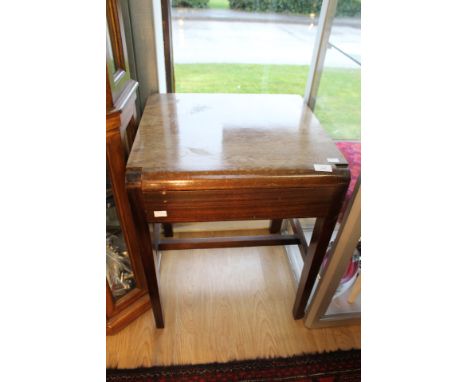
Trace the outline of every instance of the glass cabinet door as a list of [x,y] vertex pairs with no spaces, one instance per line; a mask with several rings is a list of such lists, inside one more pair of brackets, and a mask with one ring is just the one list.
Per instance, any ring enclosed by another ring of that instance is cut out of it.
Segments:
[[114,299],[120,298],[136,287],[136,282],[133,269],[121,227],[109,177],[107,177],[106,214],[106,277]]
[[[338,285],[336,289],[325,313],[327,317],[351,314],[360,314],[361,310],[360,282],[361,266],[361,243],[360,240],[350,260],[346,264],[344,272],[339,280]],[[324,274],[327,265],[325,262],[322,266],[322,274]]]

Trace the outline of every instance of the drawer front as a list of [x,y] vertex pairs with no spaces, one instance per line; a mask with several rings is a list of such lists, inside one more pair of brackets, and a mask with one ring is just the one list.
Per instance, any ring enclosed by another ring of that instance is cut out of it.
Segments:
[[143,196],[147,221],[152,222],[197,222],[208,221],[241,220],[311,217],[325,216],[339,189],[335,186],[322,186],[311,189],[305,188],[277,189],[241,189],[219,190],[175,191],[144,191]]

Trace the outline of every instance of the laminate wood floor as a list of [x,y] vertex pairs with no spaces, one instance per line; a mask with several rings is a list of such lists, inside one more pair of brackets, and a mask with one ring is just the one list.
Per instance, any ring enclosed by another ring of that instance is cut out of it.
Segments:
[[[151,311],[147,312],[115,336],[107,336],[107,367],[130,368],[141,366],[166,365],[217,362],[265,357],[285,356],[310,352],[330,351],[340,349],[360,348],[360,325],[308,330],[301,320],[295,321],[292,316],[295,288],[284,247],[264,247],[167,251],[162,253],[160,283],[166,328],[156,330]],[[201,233],[178,233],[179,237],[197,236]],[[245,232],[241,234],[266,234],[265,230]],[[236,232],[224,232],[229,235]]]

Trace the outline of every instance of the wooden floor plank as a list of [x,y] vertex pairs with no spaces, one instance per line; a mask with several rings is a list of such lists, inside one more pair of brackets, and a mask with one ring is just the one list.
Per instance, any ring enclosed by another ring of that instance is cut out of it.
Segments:
[[[130,368],[142,366],[219,362],[230,360],[293,355],[308,352],[327,351],[360,347],[360,326],[352,326],[311,330],[305,327],[302,320],[294,321],[291,314],[295,293],[294,284],[283,247],[254,247],[246,248],[198,249],[193,250],[163,251],[161,263],[161,292],[166,325],[164,329],[156,329],[152,315],[149,311],[116,335],[107,337],[107,357],[106,362],[108,367]],[[188,237],[200,235],[196,233],[176,234],[175,237]],[[247,231],[242,234],[258,234],[260,231]],[[237,233],[226,232],[230,235]]]

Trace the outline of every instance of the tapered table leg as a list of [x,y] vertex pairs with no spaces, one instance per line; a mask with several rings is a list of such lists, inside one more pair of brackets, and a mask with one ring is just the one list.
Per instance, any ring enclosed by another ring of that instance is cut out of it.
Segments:
[[163,223],[162,225],[165,238],[166,237],[173,237],[173,225],[170,223]]
[[140,254],[143,265],[148,290],[152,306],[152,310],[157,328],[164,328],[164,321],[156,267],[155,258],[153,252],[151,236],[148,225],[143,214],[144,209],[142,196],[140,188],[127,186],[127,190],[134,218],[138,243],[140,248]]
[[270,223],[269,232],[273,234],[275,233],[279,233],[281,229],[282,223],[282,219],[272,219]]
[[318,274],[336,224],[346,189],[343,189],[337,196],[333,204],[331,209],[326,217],[317,218],[314,227],[311,240],[304,260],[304,264],[300,279],[293,309],[293,316],[296,320],[304,317],[305,313],[305,308],[308,301]]

